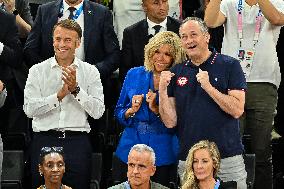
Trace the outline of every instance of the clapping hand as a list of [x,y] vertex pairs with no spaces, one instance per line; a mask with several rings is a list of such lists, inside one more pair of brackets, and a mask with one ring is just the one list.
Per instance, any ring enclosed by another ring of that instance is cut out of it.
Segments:
[[67,83],[68,89],[71,93],[72,92],[76,89],[77,85],[76,76],[76,69],[71,66],[69,67],[63,67],[62,69],[63,73],[62,71],[63,76],[62,79],[63,80],[66,85]]
[[64,82],[64,83],[61,89],[58,91],[57,96],[58,100],[60,101],[67,95],[71,92],[73,92],[76,88],[77,84],[76,79],[76,69],[72,67],[62,67],[62,79]]

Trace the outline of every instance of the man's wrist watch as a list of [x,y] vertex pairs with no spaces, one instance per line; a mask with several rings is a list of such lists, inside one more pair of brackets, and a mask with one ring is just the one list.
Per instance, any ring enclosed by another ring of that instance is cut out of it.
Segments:
[[76,96],[80,91],[80,87],[77,85],[74,91],[71,92],[71,94]]
[[12,13],[16,16],[20,13],[18,11],[16,8]]

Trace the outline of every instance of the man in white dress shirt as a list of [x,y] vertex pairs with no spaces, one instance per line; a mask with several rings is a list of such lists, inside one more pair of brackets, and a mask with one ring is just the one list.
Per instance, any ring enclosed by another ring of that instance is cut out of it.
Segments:
[[63,146],[65,154],[66,172],[62,182],[74,188],[89,188],[91,156],[91,145],[87,134],[91,129],[87,119],[88,114],[95,119],[101,118],[105,109],[103,90],[98,69],[95,66],[82,61],[75,56],[75,51],[80,45],[80,40],[82,36],[82,31],[78,23],[72,20],[69,19],[58,22],[54,27],[53,32],[53,45],[56,57],[52,57],[30,68],[29,74],[24,91],[24,110],[28,117],[33,118],[32,125],[34,133],[31,149],[31,159],[32,187],[35,188],[41,185],[38,173],[38,159],[41,148],[47,146]]

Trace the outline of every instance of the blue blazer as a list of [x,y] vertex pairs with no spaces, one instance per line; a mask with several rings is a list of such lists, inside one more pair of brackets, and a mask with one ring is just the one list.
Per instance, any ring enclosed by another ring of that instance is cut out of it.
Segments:
[[[159,166],[172,164],[177,162],[178,144],[177,137],[175,133],[175,129],[170,129],[166,128],[161,119],[154,114],[149,108],[148,104],[145,99],[145,96],[150,89],[154,92],[153,77],[153,73],[146,71],[144,67],[136,67],[129,70],[125,79],[118,102],[116,106],[114,114],[119,123],[125,127],[118,146],[116,151],[116,155],[124,162],[126,163],[128,154],[130,150],[133,145],[142,143],[152,147],[155,152],[156,156],[156,165]],[[124,115],[127,109],[131,107],[131,103],[133,95],[140,95],[144,94],[143,102],[139,110],[134,117],[126,119]],[[158,104],[158,94],[156,101]]]

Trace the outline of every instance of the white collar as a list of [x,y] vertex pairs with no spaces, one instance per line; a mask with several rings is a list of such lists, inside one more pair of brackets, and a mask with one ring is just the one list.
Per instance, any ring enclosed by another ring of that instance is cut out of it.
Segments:
[[167,22],[167,16],[164,21],[163,21],[159,24],[157,24],[153,22],[150,20],[149,19],[147,16],[147,20],[148,26],[149,28],[153,28],[155,25],[159,25],[164,28],[166,29],[167,27],[166,28]]
[[[70,6],[67,4],[65,0],[63,0],[63,4],[64,12],[66,12]],[[81,3],[80,3],[77,5],[73,7],[76,8],[77,11],[83,4],[84,2],[84,0],[82,0]]]
[[[51,68],[58,67],[60,67],[57,62],[55,57],[56,56],[52,57],[51,62]],[[79,66],[78,58],[75,56],[73,63],[69,66],[74,66],[78,68]]]

